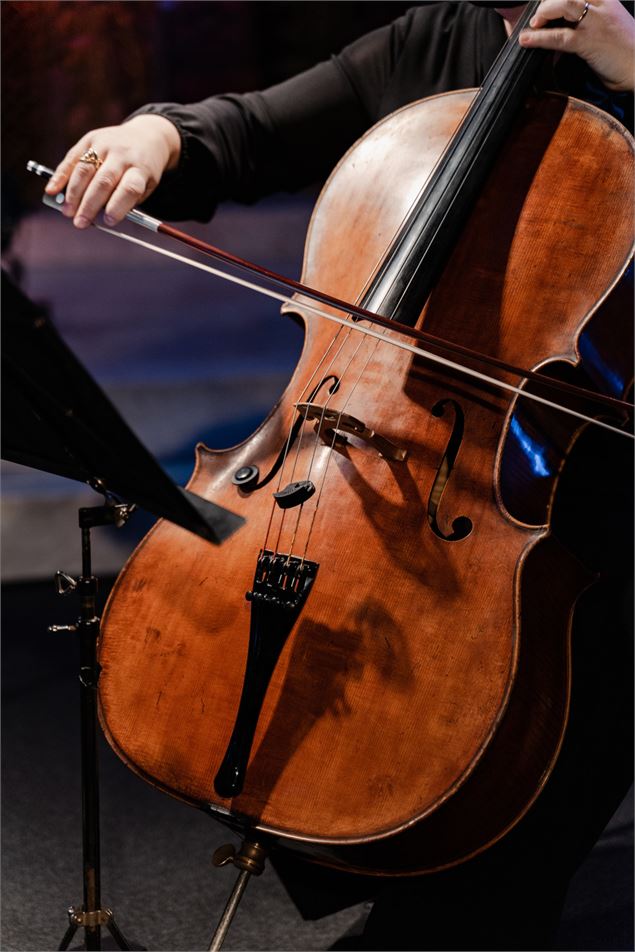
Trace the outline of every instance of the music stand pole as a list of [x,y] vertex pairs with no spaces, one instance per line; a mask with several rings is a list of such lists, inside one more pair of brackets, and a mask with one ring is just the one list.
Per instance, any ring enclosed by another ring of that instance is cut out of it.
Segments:
[[117,926],[111,908],[101,908],[100,838],[98,764],[98,738],[97,687],[100,669],[96,650],[100,627],[100,619],[97,613],[97,601],[98,579],[92,574],[90,529],[96,526],[125,524],[135,506],[110,502],[102,506],[79,509],[82,551],[82,572],[77,581],[61,571],[56,574],[57,591],[64,596],[76,590],[80,599],[80,615],[75,625],[50,626],[49,632],[74,631],[79,635],[80,668],[79,672],[80,692],[82,832],[83,872],[83,904],[79,909],[73,906],[68,909],[69,925],[59,946],[59,951],[67,949],[77,929],[81,926],[85,931],[85,948],[90,952],[101,949],[101,927],[106,925],[120,950],[128,950],[132,948]]

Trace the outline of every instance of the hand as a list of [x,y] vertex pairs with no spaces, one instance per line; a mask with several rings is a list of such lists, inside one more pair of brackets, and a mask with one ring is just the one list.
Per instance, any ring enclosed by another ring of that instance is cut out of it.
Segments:
[[[584,59],[602,81],[609,89],[618,91],[633,90],[635,86],[635,21],[618,0],[593,0],[589,3],[586,14],[580,19],[585,9],[585,0],[543,0],[536,14],[530,21],[530,29],[521,31],[518,42],[524,47],[538,47],[574,54]],[[548,22],[561,18],[568,20],[571,25],[562,27],[544,28]]]
[[[173,123],[161,116],[145,114],[133,118],[119,126],[104,127],[87,133],[70,149],[47,184],[45,191],[53,196],[66,187],[66,199],[61,211],[68,217],[72,217],[77,228],[86,228],[91,224],[100,210],[104,209],[106,225],[114,225],[121,221],[132,208],[146,199],[155,189],[165,171],[176,167],[180,156],[181,142],[179,133]],[[98,168],[79,159],[90,147],[103,162]]]

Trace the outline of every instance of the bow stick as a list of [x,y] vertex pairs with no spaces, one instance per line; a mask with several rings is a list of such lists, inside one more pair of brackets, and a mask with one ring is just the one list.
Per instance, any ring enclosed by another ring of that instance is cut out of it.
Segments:
[[[162,234],[218,260],[251,274],[257,275],[276,285],[337,309],[381,327],[415,339],[443,351],[465,357],[530,380],[534,380],[545,386],[611,409],[630,412],[635,408],[626,401],[590,391],[567,382],[548,377],[538,372],[516,367],[503,361],[381,316],[364,308],[315,289],[230,253],[175,228],[134,208],[124,217],[133,223],[153,232]],[[626,431],[525,390],[479,372],[442,356],[402,342],[387,341],[395,345],[494,386],[507,390],[633,439],[633,435]],[[278,300],[298,306],[298,302],[254,284],[113,229],[95,225],[97,229],[107,234],[126,240],[173,259],[241,285]],[[351,327],[350,321],[339,318],[311,305],[300,303],[300,307],[336,323]],[[53,173],[52,169],[30,160],[26,170],[49,179]],[[60,193],[53,198],[44,196],[44,203],[60,211],[65,195]],[[354,324],[354,329],[385,342],[385,336]]]

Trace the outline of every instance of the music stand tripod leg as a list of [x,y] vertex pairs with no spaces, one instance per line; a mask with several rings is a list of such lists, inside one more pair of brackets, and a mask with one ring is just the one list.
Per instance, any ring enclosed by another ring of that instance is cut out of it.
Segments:
[[101,620],[97,614],[97,579],[92,573],[90,531],[92,527],[111,524],[123,525],[134,507],[109,503],[103,506],[79,509],[79,522],[82,538],[82,575],[76,580],[61,571],[56,574],[57,591],[64,596],[76,590],[80,597],[80,615],[75,625],[49,626],[49,632],[72,631],[79,635],[80,664],[81,787],[82,795],[83,904],[81,908],[69,907],[69,925],[58,949],[66,950],[79,926],[85,929],[85,947],[88,952],[101,949],[101,927],[107,926],[121,951],[132,948],[114,921],[112,910],[101,908],[99,798],[98,773],[98,745],[97,687],[100,669],[97,659],[96,649]]
[[73,937],[79,925],[74,919],[74,908],[70,907],[68,911],[69,919],[69,925],[64,935],[58,948],[58,952],[64,952],[68,948]]

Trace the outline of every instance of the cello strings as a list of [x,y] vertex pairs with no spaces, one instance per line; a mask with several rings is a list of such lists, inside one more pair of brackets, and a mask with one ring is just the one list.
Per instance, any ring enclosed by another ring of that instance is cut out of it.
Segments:
[[326,483],[327,471],[332,457],[337,435],[337,430],[343,414],[371,360],[375,354],[379,346],[379,341],[375,341],[373,347],[372,351],[368,356],[364,365],[359,372],[357,379],[353,385],[349,394],[345,401],[344,405],[339,412],[338,419],[333,428],[333,433],[327,455],[320,483],[320,487],[317,494],[307,535],[306,543],[302,555],[301,562],[303,563],[306,557],[318,510]]
[[[330,445],[326,443],[328,450],[320,488],[315,504],[316,509],[323,487],[329,459],[337,437],[337,429],[345,409],[367,366],[378,346],[378,342],[374,341],[372,353],[367,356],[365,363],[350,391],[342,408],[338,412],[338,418],[334,427]],[[318,448],[322,439],[322,428],[327,410],[331,401],[335,397],[335,392],[330,392],[321,409],[320,416],[316,426],[313,441],[313,447],[306,476],[306,480],[311,477]],[[339,394],[342,383],[347,376],[355,358],[367,341],[362,337],[338,378],[338,386],[337,391]],[[292,540],[287,554],[290,560],[304,510],[304,502],[299,508],[292,534]],[[348,331],[340,347],[332,359],[327,371],[332,370],[335,361],[349,341],[355,326],[348,320],[347,325]],[[293,480],[300,453],[300,445],[304,430],[304,425],[300,433],[296,451],[294,465],[289,480]],[[280,547],[280,541],[287,511],[283,509],[275,549],[277,553]],[[312,526],[315,520],[315,509],[314,512],[301,562],[305,559]],[[375,272],[374,270],[365,283],[357,299],[358,301],[365,292]],[[283,472],[281,469],[279,485],[281,485]],[[339,334],[341,329],[335,334],[334,341]],[[272,513],[272,520],[275,509],[274,503]],[[302,395],[307,392],[306,386]],[[387,332],[384,328],[382,336]],[[285,457],[283,468],[286,461]]]
[[[357,352],[361,346],[360,342],[342,372],[337,378],[337,387],[329,392],[321,409],[319,422],[314,436],[313,449],[308,469],[307,480],[310,476],[320,440],[320,433],[326,412],[331,400],[339,389]],[[340,327],[333,336],[330,343],[301,393],[299,403],[306,394],[311,384],[317,377],[317,372],[345,328]],[[338,350],[332,355],[330,363],[326,368],[326,376],[330,374],[337,359],[350,339],[354,327],[349,320],[346,324],[346,332]],[[305,426],[303,424],[298,435],[294,461],[289,481],[292,482],[298,465],[301,447],[304,435]],[[290,442],[293,430],[293,424],[291,424],[283,456],[278,483],[278,492],[281,487],[290,446]],[[286,517],[286,510],[282,510],[279,529],[274,550],[276,554],[280,548],[280,541]],[[262,549],[266,548],[276,509],[274,499]],[[303,509],[304,503],[299,506],[299,512],[288,554],[288,561],[291,557],[292,550]],[[364,294],[372,277],[373,271],[366,281],[360,293]]]
[[[304,562],[321,495],[324,489],[329,462],[337,439],[337,431],[344,412],[379,345],[380,341],[376,340],[346,398],[344,404],[337,412],[337,420],[333,427],[330,445],[323,439],[322,432],[325,415],[330,404],[335,395],[335,391],[331,391],[321,408],[319,420],[316,424],[313,442],[313,448],[305,478],[310,480],[320,442],[324,442],[327,447],[326,462],[324,466],[317,497],[315,501],[306,542],[300,564]],[[359,307],[385,258],[383,253],[371,269],[353,304]],[[356,347],[338,378],[337,392],[340,392],[341,386],[364,343],[363,338]],[[299,506],[286,559],[291,559],[293,549],[304,511],[304,502]],[[305,426],[303,426],[299,434],[292,471],[288,480],[292,483],[298,465]],[[349,328],[344,341],[333,357],[326,372],[331,371],[336,360],[348,342],[353,328],[349,312],[347,323]],[[425,187],[425,181],[418,191],[417,196],[403,216],[399,225],[394,233],[393,242]],[[274,551],[279,552],[282,533],[286,519],[286,510],[282,510],[279,528]],[[289,447],[289,439],[286,445],[278,485],[279,489],[282,483]],[[263,548],[266,546],[276,509],[274,500]],[[341,329],[335,334],[327,353],[340,333]],[[384,327],[380,337],[385,339],[388,328]],[[306,394],[309,384],[301,394],[300,398]],[[316,376],[315,371],[309,383]]]
[[[344,412],[358,385],[368,365],[379,345],[379,341],[373,341],[372,350],[368,355],[341,408],[337,412],[337,420],[333,425],[330,445],[326,443],[327,449],[325,462],[320,481],[320,487],[316,496],[313,508],[313,513],[310,522],[306,541],[301,559],[302,564],[305,559],[320,500],[325,484],[327,471],[337,437],[337,431]],[[316,429],[312,453],[308,468],[307,479],[311,476],[313,469],[316,454],[321,438],[321,428],[327,408],[325,404],[320,415],[320,421]],[[347,373],[362,346],[366,342],[364,338],[355,349],[342,375],[342,380]],[[299,528],[302,514],[302,507],[300,507],[293,532],[292,543],[293,547]]]
[[[301,448],[305,430],[304,424],[298,435],[294,456],[294,460],[291,473],[287,478],[292,483],[299,460]],[[340,346],[332,358],[326,369],[327,375],[333,368],[335,362],[350,338],[353,329],[349,327]],[[292,429],[291,425],[282,465],[278,482],[278,490],[281,488]],[[281,510],[281,519],[274,550],[278,552],[287,510]],[[317,432],[314,437],[314,444],[307,479],[310,477],[312,464],[319,441],[319,436]],[[334,395],[330,392],[326,399],[320,415],[320,421],[323,421],[327,406]],[[340,327],[333,337],[327,351],[331,349],[338,337],[342,335],[344,329]],[[276,511],[275,500],[273,501],[270,526]],[[338,389],[346,372],[347,367],[338,379]],[[301,393],[301,397],[305,395],[308,389],[308,385]],[[268,539],[268,534],[266,535],[264,548]],[[315,371],[311,378],[317,376]],[[300,513],[302,510],[303,503],[300,507]],[[288,553],[291,557],[291,548]],[[305,414],[305,424],[307,420]]]
[[[343,328],[340,328],[333,337],[331,342],[318,363],[302,393],[304,395],[317,376],[320,367],[328,355],[329,351],[334,345],[338,337],[343,332]],[[293,422],[290,426],[283,453],[281,468],[277,483],[277,492],[281,489],[284,468],[289,453],[293,432]],[[272,505],[269,521],[266,529],[264,542],[262,549],[266,548],[276,509],[275,505]],[[302,430],[298,435],[298,440],[302,439]],[[334,359],[333,357],[329,366],[332,367]],[[324,379],[328,379],[328,367],[327,373]],[[350,335],[350,328],[348,332]]]
[[[315,436],[313,450],[309,467],[310,474],[319,443],[319,430],[331,400],[339,389],[355,354],[353,355],[337,380],[337,388],[330,390],[321,410],[318,431]],[[324,361],[345,328],[340,327],[333,336],[329,344],[299,396],[298,403],[302,400],[315,380]],[[353,328],[352,323],[347,321],[345,337],[337,351],[333,354],[325,372],[327,377],[331,372],[336,361],[350,338]],[[289,432],[283,455],[277,489],[279,491],[281,487],[289,451],[293,428],[293,422],[289,428]],[[293,480],[299,458],[301,446],[304,435],[304,425],[298,435],[294,463],[289,481]],[[277,507],[273,504],[263,546],[263,550],[266,546]],[[281,535],[285,519],[285,510],[282,510],[281,522],[275,547],[276,552],[279,548]],[[367,279],[358,298],[364,293],[376,271],[377,265]]]

